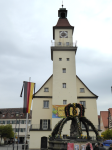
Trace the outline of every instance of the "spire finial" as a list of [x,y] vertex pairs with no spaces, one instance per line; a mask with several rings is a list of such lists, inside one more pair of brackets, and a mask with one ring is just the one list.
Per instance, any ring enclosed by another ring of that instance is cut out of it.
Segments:
[[62,2],[62,9],[63,7],[63,0]]

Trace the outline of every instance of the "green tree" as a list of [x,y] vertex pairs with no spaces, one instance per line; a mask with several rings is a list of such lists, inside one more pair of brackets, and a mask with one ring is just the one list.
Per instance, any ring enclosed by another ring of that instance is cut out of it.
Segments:
[[3,138],[13,138],[14,136],[14,131],[13,133],[12,125],[8,124],[9,125],[2,125],[1,124],[0,129],[1,141],[2,139]]
[[107,130],[101,133],[102,134],[104,139],[112,139],[112,128],[111,130],[107,129]]

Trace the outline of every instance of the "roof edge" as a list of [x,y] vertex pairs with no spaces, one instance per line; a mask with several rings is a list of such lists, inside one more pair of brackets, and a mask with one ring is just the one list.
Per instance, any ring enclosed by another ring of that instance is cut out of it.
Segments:
[[37,94],[42,88],[50,79],[53,75],[53,73],[46,81],[40,88],[37,92],[33,94],[34,97],[36,93]]
[[91,91],[82,81],[77,75],[76,76],[84,85],[97,99],[99,97]]

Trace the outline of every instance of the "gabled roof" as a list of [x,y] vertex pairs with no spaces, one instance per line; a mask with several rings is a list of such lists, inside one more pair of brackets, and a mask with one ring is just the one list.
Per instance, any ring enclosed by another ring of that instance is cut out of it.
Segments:
[[82,83],[93,95],[97,98],[99,97],[93,93],[82,81],[77,75],[76,76]]
[[37,92],[33,94],[34,97],[36,93],[37,94],[43,87],[50,79],[53,75],[54,74],[52,74],[41,87]]
[[55,27],[58,26],[63,26],[61,27],[66,26],[71,26],[67,18],[59,18],[59,19]]
[[100,115],[102,119],[104,127],[107,128],[108,128],[108,111],[100,111]]
[[[35,94],[37,94],[44,86],[51,78],[52,76],[53,78],[53,73],[46,81],[40,88],[36,93],[35,92],[33,96],[35,96]],[[77,75],[76,76],[82,83],[91,93],[96,97],[94,98],[98,98],[98,96],[96,95],[91,91],[90,90],[81,80]]]

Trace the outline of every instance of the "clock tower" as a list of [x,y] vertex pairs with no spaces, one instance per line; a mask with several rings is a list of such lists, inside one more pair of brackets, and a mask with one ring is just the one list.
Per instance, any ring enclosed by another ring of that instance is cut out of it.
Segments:
[[[73,40],[73,35],[74,27],[70,25],[70,24],[67,18],[67,12],[66,8],[60,8],[58,11],[58,16],[59,18],[57,23],[56,26],[53,27],[53,36],[54,42],[52,43],[51,50],[51,59],[53,62],[53,87],[52,105],[62,105],[70,103],[77,103],[77,98],[76,79],[76,71],[75,56],[77,49],[76,45],[74,45]],[[55,118],[53,119],[52,117],[52,129],[58,120]]]
[[[66,8],[60,8],[58,11],[58,16],[59,18],[57,23],[53,28],[53,38],[54,42],[52,42],[51,51],[51,59],[53,62],[53,73],[46,81],[38,90],[33,96],[32,118],[32,120],[30,128],[30,143],[29,148],[30,150],[35,149],[46,148],[47,150],[47,139],[53,130],[55,125],[64,117],[65,117],[64,109],[66,104],[73,103],[79,103],[83,105],[86,109],[85,110],[85,117],[87,117],[97,128],[98,124],[97,104],[96,101],[98,97],[98,96],[93,93],[82,81],[76,74],[76,68],[75,59],[77,48],[77,47],[73,42],[73,37],[74,27],[70,25],[70,24],[67,18],[67,12]],[[70,135],[71,123],[71,121],[68,121],[64,126],[62,132],[62,136],[66,135]],[[81,128],[85,136],[87,135],[84,124],[81,124]],[[95,135],[91,128],[90,131],[90,136],[94,137]],[[79,110],[77,110],[77,114],[79,114]],[[72,114],[72,111],[69,112]]]

